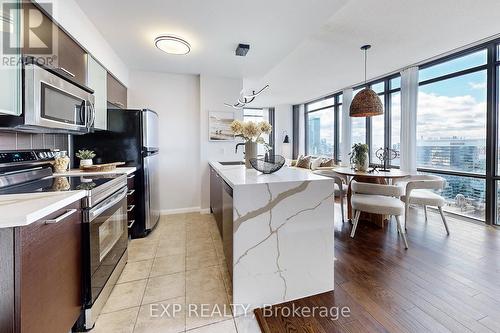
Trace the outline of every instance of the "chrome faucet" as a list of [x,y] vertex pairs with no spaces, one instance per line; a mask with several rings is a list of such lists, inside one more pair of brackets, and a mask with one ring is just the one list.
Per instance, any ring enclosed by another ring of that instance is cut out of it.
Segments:
[[245,146],[245,143],[240,143],[236,144],[235,150],[235,154],[239,153],[238,152],[239,145],[240,146]]

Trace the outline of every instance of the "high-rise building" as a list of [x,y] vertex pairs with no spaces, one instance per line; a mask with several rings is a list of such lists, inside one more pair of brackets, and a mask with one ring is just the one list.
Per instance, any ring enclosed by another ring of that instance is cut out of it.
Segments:
[[[475,173],[484,174],[486,169],[485,140],[477,139],[467,139],[452,137],[454,138],[440,138],[434,139],[430,138],[422,139],[417,141],[417,165],[422,168],[447,170],[470,173]],[[482,179],[464,176],[446,175],[442,174],[441,176],[446,179],[447,183],[442,193],[443,196],[449,200],[451,206],[456,205],[461,198],[467,203],[462,207],[453,207],[453,210],[458,211],[465,209],[469,210],[468,214],[480,217],[484,214],[485,190],[485,181]]]

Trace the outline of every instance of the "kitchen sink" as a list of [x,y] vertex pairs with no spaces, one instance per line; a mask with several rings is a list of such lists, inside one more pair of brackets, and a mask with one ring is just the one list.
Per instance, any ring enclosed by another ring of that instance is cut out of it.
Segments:
[[244,165],[246,163],[242,161],[229,161],[227,162],[219,162],[221,165],[226,166],[240,165]]

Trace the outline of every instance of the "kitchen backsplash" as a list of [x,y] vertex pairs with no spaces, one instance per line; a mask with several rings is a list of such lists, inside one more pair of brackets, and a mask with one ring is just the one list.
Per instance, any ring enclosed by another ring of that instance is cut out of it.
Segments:
[[0,150],[43,149],[51,149],[68,150],[68,134],[32,134],[26,133],[4,132],[0,132]]

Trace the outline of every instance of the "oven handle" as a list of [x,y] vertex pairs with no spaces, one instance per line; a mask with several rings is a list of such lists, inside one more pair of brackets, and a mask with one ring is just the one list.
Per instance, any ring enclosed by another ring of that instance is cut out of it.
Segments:
[[126,197],[127,193],[127,187],[124,187],[111,197],[105,201],[89,211],[88,215],[89,217],[89,221],[91,221],[113,206],[118,203]]

